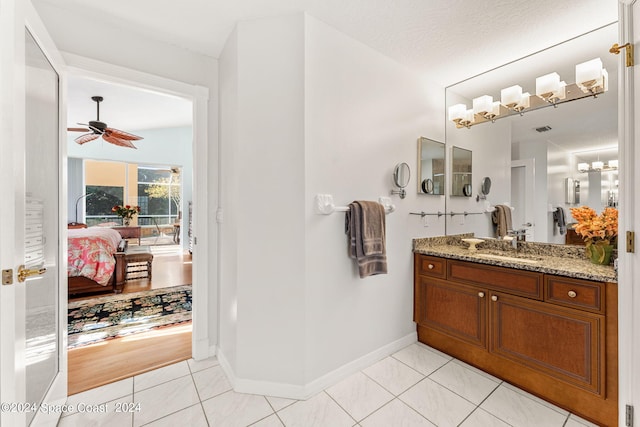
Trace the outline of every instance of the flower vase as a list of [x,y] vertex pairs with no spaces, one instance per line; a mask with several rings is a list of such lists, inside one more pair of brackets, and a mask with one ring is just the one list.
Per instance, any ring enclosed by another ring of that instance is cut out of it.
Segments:
[[613,245],[607,245],[593,244],[586,247],[586,254],[592,263],[600,265],[606,265],[610,264],[612,251],[613,251]]
[[125,227],[129,227],[130,225],[130,223],[131,219],[129,218],[123,218],[123,224]]

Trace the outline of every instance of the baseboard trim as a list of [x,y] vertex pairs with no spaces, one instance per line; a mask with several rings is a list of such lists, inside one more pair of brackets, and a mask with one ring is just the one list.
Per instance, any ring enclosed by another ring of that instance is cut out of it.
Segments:
[[407,346],[417,342],[417,332],[413,332],[401,338],[367,354],[332,371],[307,384],[305,388],[305,395],[299,399],[305,400],[309,398],[330,386],[351,375],[385,358]]
[[305,385],[300,385],[263,381],[250,380],[236,377],[235,373],[219,346],[215,352],[219,362],[234,390],[240,393],[256,394],[300,400],[306,400],[330,386],[351,375],[398,351],[407,346],[417,342],[417,332],[412,332],[404,337],[377,349],[322,376]]

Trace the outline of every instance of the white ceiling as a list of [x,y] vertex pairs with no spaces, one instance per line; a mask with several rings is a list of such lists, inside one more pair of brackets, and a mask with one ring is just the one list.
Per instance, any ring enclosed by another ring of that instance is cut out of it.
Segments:
[[78,124],[86,124],[91,120],[96,120],[96,104],[90,97],[95,96],[101,96],[105,99],[100,103],[100,120],[107,123],[109,127],[131,132],[148,129],[187,126],[192,123],[192,107],[191,102],[185,99],[131,87],[75,76],[70,76],[68,80],[68,93],[67,124],[71,127],[79,127]]
[[[617,0],[299,0],[140,0],[32,0],[44,22],[59,31],[71,32],[79,21],[100,22],[114,31],[128,31],[141,37],[162,42],[215,58],[219,56],[229,34],[238,21],[282,14],[306,12],[342,32],[418,72],[427,74],[435,83],[446,86],[617,20]],[[133,118],[124,110],[144,100],[138,93],[115,106],[127,96],[123,88],[111,93],[111,87],[90,86],[96,83],[75,81],[69,84],[70,123],[85,122],[95,115],[95,106],[91,107],[90,95],[101,95],[106,98],[101,110],[101,119],[116,128],[137,129],[147,126],[140,117]],[[141,107],[147,116],[156,117],[163,122],[177,115],[163,102],[167,99]],[[109,34],[103,34],[102,41],[109,43]],[[154,105],[162,106],[160,110],[153,110]],[[114,110],[108,111],[109,101]],[[86,98],[86,105],[79,105]]]

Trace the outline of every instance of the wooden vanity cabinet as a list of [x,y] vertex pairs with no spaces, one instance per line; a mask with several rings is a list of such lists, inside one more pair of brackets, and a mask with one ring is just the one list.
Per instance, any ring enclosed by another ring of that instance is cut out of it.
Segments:
[[415,254],[414,281],[414,320],[417,324],[419,341],[453,356],[583,417],[605,426],[617,426],[617,284],[595,282],[489,265]]

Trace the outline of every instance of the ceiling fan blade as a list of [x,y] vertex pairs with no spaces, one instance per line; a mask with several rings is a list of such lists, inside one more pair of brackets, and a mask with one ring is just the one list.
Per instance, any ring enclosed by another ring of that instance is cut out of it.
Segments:
[[72,132],[90,132],[90,129],[86,128],[67,128],[67,131]]
[[79,144],[83,144],[90,141],[97,139],[99,135],[92,133],[87,133],[89,134],[82,135],[74,139]]
[[121,139],[111,135],[109,135],[105,132],[102,137],[106,141],[112,144],[119,146],[127,147],[135,149],[138,149],[129,140]]
[[127,140],[140,140],[144,138],[133,134],[116,129],[112,128],[106,128],[105,130],[105,134],[109,136],[113,136],[120,139]]

